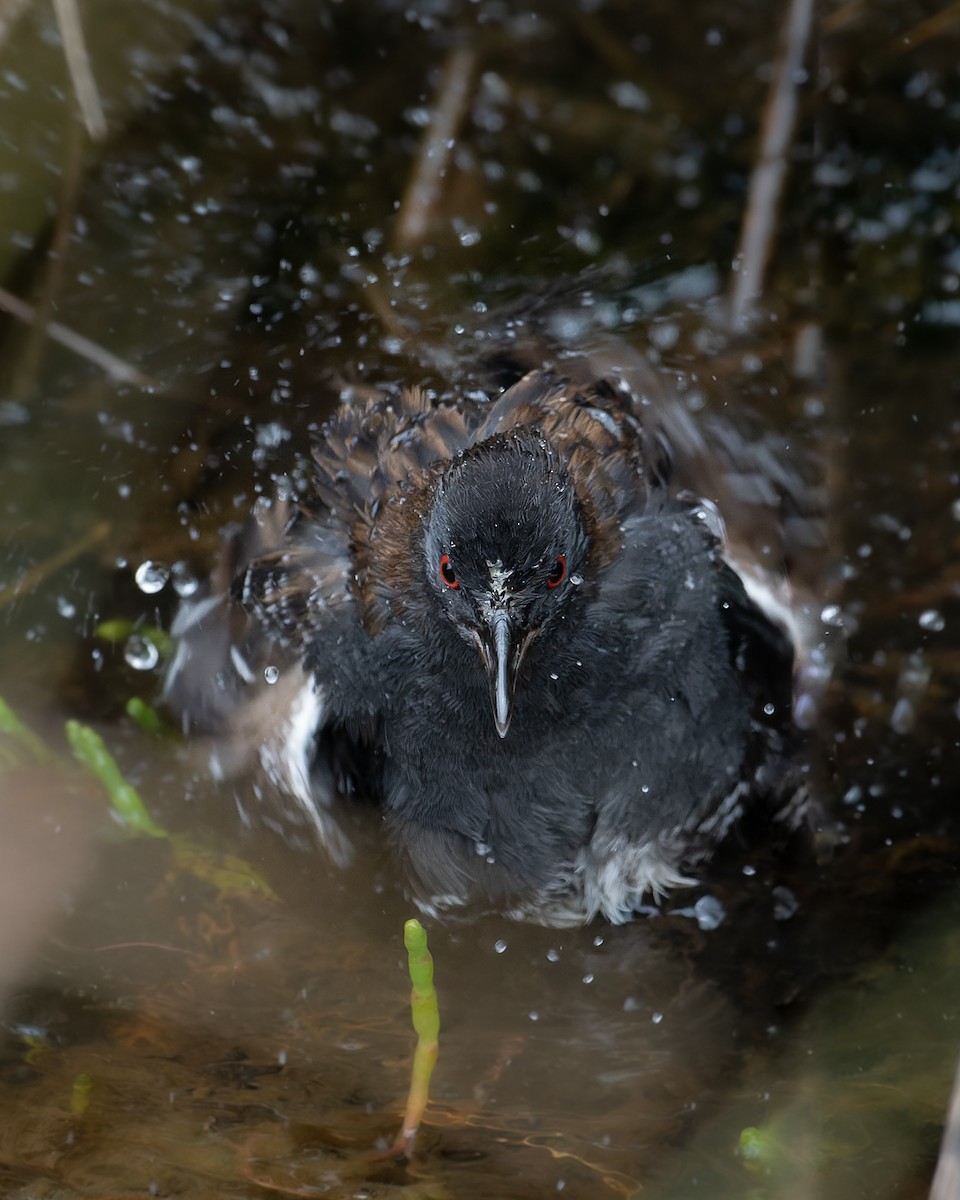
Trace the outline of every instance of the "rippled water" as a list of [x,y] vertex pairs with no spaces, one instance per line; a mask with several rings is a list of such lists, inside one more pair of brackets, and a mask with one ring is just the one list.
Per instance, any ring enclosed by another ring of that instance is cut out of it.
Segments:
[[[459,3],[103,3],[83,11],[111,136],[94,147],[78,131],[52,10],[30,4],[0,51],[3,286],[123,363],[93,361],[8,318],[0,367],[0,694],[43,743],[0,742],[0,983],[6,1034],[0,1046],[0,1193],[21,1197],[336,1195],[487,1196],[925,1196],[959,1046],[956,798],[960,776],[960,419],[957,30],[920,3],[848,5],[821,16],[764,306],[752,335],[732,340],[717,323],[778,38],[778,13],[758,0],[687,5]],[[243,519],[257,496],[303,480],[308,433],[347,384],[465,385],[504,310],[560,285],[549,333],[564,343],[618,339],[645,352],[697,406],[744,403],[829,456],[838,560],[827,619],[845,627],[848,647],[812,748],[820,791],[845,831],[835,845],[768,847],[760,834],[728,849],[672,915],[560,933],[482,916],[430,927],[443,1020],[441,1056],[417,1156],[407,1165],[375,1159],[398,1131],[412,1046],[400,926],[411,910],[371,809],[354,813],[360,862],[342,873],[262,824],[175,739],[149,735],[124,712],[130,697],[156,700],[171,615],[210,567],[223,525]],[[471,79],[466,112],[424,242],[403,251],[394,226],[444,65],[460,47]],[[72,768],[63,728],[69,717],[95,726],[169,838],[122,835],[94,778]]]

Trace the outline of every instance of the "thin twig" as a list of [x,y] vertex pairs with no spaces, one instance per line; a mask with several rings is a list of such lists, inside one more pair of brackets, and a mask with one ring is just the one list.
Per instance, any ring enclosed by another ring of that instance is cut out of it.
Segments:
[[42,581],[93,546],[106,538],[111,528],[109,521],[99,523],[86,533],[82,538],[66,547],[54,555],[26,571],[12,586],[0,590],[0,608],[35,589]]
[[862,16],[868,11],[868,0],[847,0],[849,1],[833,12],[824,15],[820,27],[823,34],[828,36],[840,32]]
[[198,953],[187,948],[163,943],[146,941],[131,941],[118,943],[101,945],[92,948],[91,953],[101,953],[131,949],[141,949],[159,950],[194,957],[201,957]]
[[365,283],[362,288],[363,294],[370,309],[383,325],[389,335],[400,338],[406,341],[411,335],[411,331],[398,316],[395,310],[391,305],[379,283]]
[[447,61],[440,82],[430,124],[421,143],[415,166],[398,211],[393,238],[394,249],[401,253],[415,249],[423,242],[438,199],[455,142],[457,132],[465,114],[470,96],[476,56],[471,49],[461,48],[452,52]]
[[897,55],[911,51],[928,41],[940,35],[950,26],[960,21],[960,2],[955,2],[913,27],[905,33],[897,35],[890,43],[888,49],[891,54]]
[[[48,322],[45,327],[49,337],[95,365],[116,382],[129,384],[146,389],[155,389],[158,384],[132,366],[102,347],[58,322]],[[0,308],[30,326],[38,322],[38,316],[34,309],[24,301],[0,287]]]
[[106,136],[107,126],[89,59],[76,0],[53,0],[55,11],[74,92],[82,114],[84,123],[91,138],[97,142]]
[[41,281],[35,292],[34,319],[31,330],[15,368],[9,394],[15,399],[22,400],[33,393],[48,335],[48,327],[62,283],[70,246],[70,234],[81,184],[85,141],[83,130],[75,112],[71,110],[68,115],[66,141],[56,221],[41,273]]
[[801,71],[812,26],[814,0],[792,0],[784,27],[782,48],[772,81],[762,129],[759,155],[751,175],[747,206],[734,266],[729,306],[729,320],[733,329],[743,329],[748,322],[750,308],[762,293],[764,274],[770,257],[787,165],[787,155],[795,129],[797,106],[797,82]]
[[625,79],[633,79],[637,66],[637,57],[629,42],[613,33],[593,11],[577,13],[574,19],[579,32],[591,45],[596,54],[616,76]]

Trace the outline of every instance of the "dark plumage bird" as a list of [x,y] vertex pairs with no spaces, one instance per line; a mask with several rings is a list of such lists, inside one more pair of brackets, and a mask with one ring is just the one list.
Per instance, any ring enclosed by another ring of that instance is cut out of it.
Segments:
[[687,882],[750,801],[797,813],[801,779],[790,761],[796,659],[809,653],[816,625],[788,575],[790,561],[816,552],[820,536],[815,494],[771,440],[749,441],[715,417],[698,428],[680,403],[658,398],[646,375],[572,357],[526,374],[496,399],[437,403],[418,391],[343,402],[317,441],[315,493],[299,505],[273,505],[233,542],[211,594],[181,613],[168,695],[189,726],[221,733],[216,759],[224,771],[246,765],[252,746],[275,786],[293,798],[335,860],[350,854],[338,821],[344,762],[359,765],[364,785],[379,796],[392,837],[407,856],[421,901],[440,908],[478,897],[506,911],[550,923],[627,919],[646,898]]

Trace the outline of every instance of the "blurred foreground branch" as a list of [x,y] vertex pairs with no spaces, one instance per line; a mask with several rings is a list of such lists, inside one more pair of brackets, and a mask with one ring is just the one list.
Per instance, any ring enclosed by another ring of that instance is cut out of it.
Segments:
[[960,1067],[958,1067],[954,1082],[943,1140],[930,1195],[930,1200],[955,1200],[960,1194]]

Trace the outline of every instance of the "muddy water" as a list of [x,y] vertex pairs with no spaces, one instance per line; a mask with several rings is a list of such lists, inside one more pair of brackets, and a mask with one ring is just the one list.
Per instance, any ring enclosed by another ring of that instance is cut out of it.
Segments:
[[[508,4],[274,4],[88,6],[89,40],[111,133],[94,149],[77,132],[50,11],[31,6],[1,51],[5,286],[145,377],[129,383],[20,324],[5,322],[0,363],[0,693],[44,744],[3,741],[0,920],[4,1034],[0,1055],[0,1194],[23,1197],[336,1195],[487,1196],[925,1196],[958,1049],[957,848],[960,503],[957,326],[960,321],[956,34],[920,4],[849,6],[825,18],[816,39],[767,295],[753,334],[731,340],[717,322],[777,39],[776,14],[763,3],[519,5]],[[673,911],[620,927],[551,932],[482,914],[430,927],[442,1007],[442,1054],[418,1155],[409,1165],[375,1159],[398,1130],[411,1049],[400,926],[412,910],[372,809],[356,805],[357,864],[341,873],[256,817],[246,796],[214,783],[178,739],[151,737],[124,714],[130,696],[157,699],[162,667],[141,632],[168,626],[179,595],[210,567],[220,530],[283,480],[302,481],[309,433],[347,383],[425,382],[440,392],[473,383],[477,358],[510,312],[562,284],[548,317],[557,340],[638,348],[698,405],[746,404],[829,459],[837,554],[825,600],[848,643],[809,755],[837,831],[813,845],[770,846],[761,831],[730,848]],[[469,105],[423,242],[402,254],[391,239],[442,68],[459,46],[470,53]],[[73,769],[62,726],[71,717],[95,726],[169,838],[124,835],[94,779]],[[104,620],[135,622],[141,636],[111,642],[96,633]],[[795,370],[797,347],[820,341],[812,372]]]

